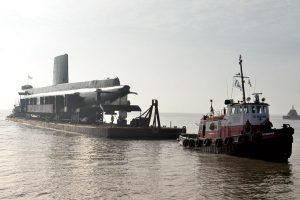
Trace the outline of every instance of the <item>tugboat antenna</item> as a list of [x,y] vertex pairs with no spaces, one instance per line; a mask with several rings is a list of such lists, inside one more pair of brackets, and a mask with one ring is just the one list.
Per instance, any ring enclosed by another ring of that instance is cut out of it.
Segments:
[[242,57],[240,54],[239,61],[240,68],[241,74],[241,78],[242,86],[243,98],[243,102],[246,103],[245,93],[244,84],[244,79],[242,67]]
[[214,114],[214,109],[212,105],[213,100],[212,99],[210,100],[211,104],[210,110],[211,114]]

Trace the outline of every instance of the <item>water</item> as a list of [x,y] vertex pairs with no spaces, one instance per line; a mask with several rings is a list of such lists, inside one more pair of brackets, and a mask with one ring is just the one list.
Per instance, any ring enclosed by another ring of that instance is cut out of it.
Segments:
[[[225,155],[207,154],[182,148],[174,141],[145,141],[123,140],[112,140],[77,134],[64,133],[29,127],[4,120],[8,113],[1,111],[0,116],[0,199],[192,199],[300,199],[300,121],[288,121],[295,129],[293,153],[288,163],[275,163]],[[164,124],[169,125],[169,120],[174,125],[187,125],[189,132],[197,130],[196,124],[201,115],[193,114],[161,114]],[[279,127],[283,122],[279,115],[271,118],[275,127]]]

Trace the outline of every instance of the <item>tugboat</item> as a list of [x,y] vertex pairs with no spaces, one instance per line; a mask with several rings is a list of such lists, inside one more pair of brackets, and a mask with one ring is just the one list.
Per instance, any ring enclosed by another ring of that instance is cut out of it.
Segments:
[[225,100],[226,107],[219,113],[215,112],[211,100],[210,110],[209,114],[203,116],[200,121],[198,134],[188,134],[184,133],[179,136],[178,141],[180,144],[187,148],[192,148],[200,150],[201,152],[218,153],[224,153],[243,157],[247,157],[278,162],[287,162],[292,153],[292,146],[294,129],[288,124],[283,124],[281,128],[275,129],[269,119],[269,104],[265,103],[265,98],[260,98],[261,93],[254,93],[254,100],[252,103],[249,96],[246,101],[244,84],[247,77],[243,76],[242,60],[241,55],[239,59],[240,71],[241,72],[234,77],[241,80],[241,89],[243,93],[243,100],[235,102],[233,99],[229,99]]
[[292,106],[292,108],[288,113],[287,115],[283,116],[283,119],[294,120],[300,120],[300,115],[298,115],[296,109],[295,111],[294,106]]

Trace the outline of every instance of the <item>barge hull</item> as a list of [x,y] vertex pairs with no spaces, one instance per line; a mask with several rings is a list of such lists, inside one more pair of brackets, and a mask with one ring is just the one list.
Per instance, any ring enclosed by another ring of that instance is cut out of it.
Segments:
[[72,124],[58,123],[41,121],[37,120],[18,118],[9,118],[10,121],[13,121],[18,123],[35,127],[49,129],[59,131],[77,133],[91,135],[98,137],[108,138],[115,139],[125,139],[160,140],[177,139],[180,134],[186,130],[183,128],[162,128],[140,127],[133,127],[127,126],[121,127],[107,124],[105,125],[94,125]]

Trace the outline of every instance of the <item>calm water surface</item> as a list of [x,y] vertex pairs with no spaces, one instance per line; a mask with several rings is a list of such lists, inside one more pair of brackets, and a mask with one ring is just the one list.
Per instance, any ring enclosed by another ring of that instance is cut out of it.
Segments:
[[[30,127],[6,121],[5,117],[9,112],[0,111],[0,199],[300,199],[300,121],[283,121],[280,116],[273,116],[272,120],[275,127],[280,127],[283,122],[291,124],[295,129],[293,153],[288,163],[283,164],[235,157],[226,155],[206,154],[181,148],[175,141],[152,141],[112,140],[77,134],[64,133]],[[189,132],[196,132],[196,124],[201,116],[196,114],[162,114],[164,124],[169,125],[169,121],[178,125],[187,125]]]

